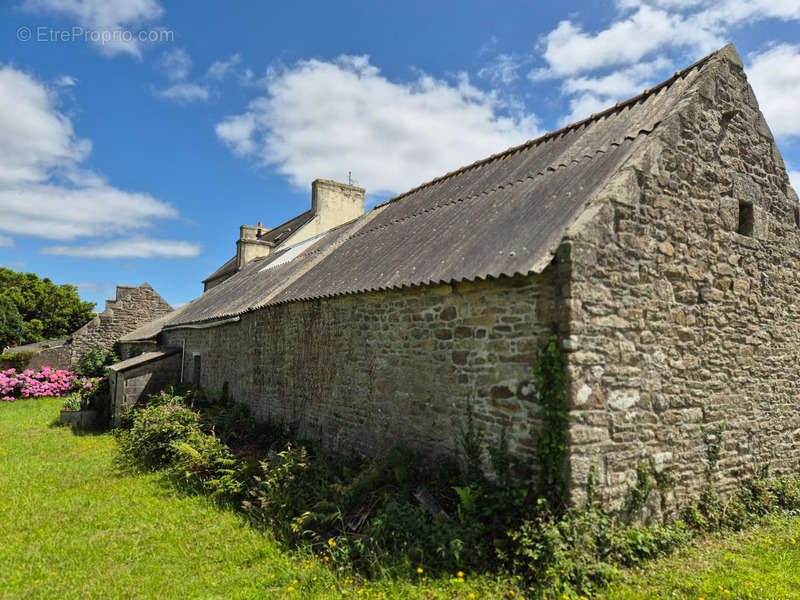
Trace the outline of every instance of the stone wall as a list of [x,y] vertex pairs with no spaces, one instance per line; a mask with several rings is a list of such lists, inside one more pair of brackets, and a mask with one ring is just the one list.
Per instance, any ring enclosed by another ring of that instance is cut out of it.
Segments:
[[118,351],[120,360],[123,361],[137,356],[146,352],[156,351],[158,347],[156,340],[138,340],[136,341],[122,341],[118,343]]
[[71,351],[69,347],[65,345],[41,350],[35,353],[28,363],[26,368],[38,371],[45,366],[49,366],[55,369],[61,369],[70,370],[72,367]]
[[112,424],[118,427],[122,411],[127,407],[141,402],[148,396],[158,392],[168,385],[176,382],[179,377],[181,362],[181,354],[177,352],[172,354],[125,369],[121,362],[109,371],[109,385],[111,392],[111,406]]
[[71,362],[77,361],[88,351],[98,346],[106,350],[112,349],[120,337],[157,318],[173,310],[149,284],[145,283],[140,286],[117,286],[116,299],[106,301],[106,309],[91,321],[73,333],[70,342]]
[[[570,397],[572,402],[570,465],[575,499],[580,499],[591,465],[596,465],[605,500],[619,505],[634,477],[638,460],[670,473],[675,481],[674,493],[663,498],[669,507],[697,494],[705,482],[709,461],[704,437],[722,431],[721,456],[712,477],[718,489],[725,492],[766,464],[774,474],[796,470],[800,456],[800,240],[797,221],[797,197],[789,186],[784,166],[736,56],[729,55],[705,67],[692,93],[652,135],[590,209],[591,216],[561,248],[562,257],[572,265],[572,281],[566,293],[571,315],[564,346],[569,352]],[[752,205],[753,230],[738,234],[740,205],[746,213]]]
[[374,455],[400,443],[430,453],[452,452],[470,401],[477,418],[487,426],[487,435],[496,440],[505,426],[512,452],[524,458],[533,456],[533,431],[538,421],[531,376],[535,352],[556,319],[554,268],[542,275],[449,285],[424,286],[281,305],[243,314],[239,322],[205,329],[174,329],[165,331],[163,342],[179,348],[185,340],[184,379],[191,382],[199,369],[201,386],[209,388],[226,388],[233,399],[251,407],[258,418],[274,420],[295,426],[299,435],[321,441],[336,450]]

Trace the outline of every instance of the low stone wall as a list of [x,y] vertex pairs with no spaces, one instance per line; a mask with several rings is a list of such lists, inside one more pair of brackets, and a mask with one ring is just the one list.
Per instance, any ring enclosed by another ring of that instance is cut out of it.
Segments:
[[539,422],[531,376],[536,349],[551,332],[557,313],[552,269],[540,276],[505,278],[484,282],[416,287],[275,306],[243,315],[240,322],[206,329],[175,329],[164,331],[164,343],[179,347],[185,342],[184,379],[192,382],[199,373],[199,383],[206,388],[226,389],[234,400],[249,405],[257,417],[292,425],[300,436],[311,438],[339,451],[376,454],[400,443],[430,453],[452,453],[470,401],[477,421],[485,426],[489,440],[497,441],[503,428],[507,429],[510,451],[524,459],[534,457],[533,434]]
[[71,370],[72,366],[72,353],[68,345],[46,349],[36,352],[28,363],[27,368],[37,371],[45,366],[49,366],[55,369]]

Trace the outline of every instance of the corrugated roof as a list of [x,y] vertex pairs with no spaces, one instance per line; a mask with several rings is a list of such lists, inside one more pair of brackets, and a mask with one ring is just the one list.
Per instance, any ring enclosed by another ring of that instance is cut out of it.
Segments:
[[640,95],[583,121],[455,171],[387,201],[360,218],[333,231],[287,263],[266,270],[262,267],[279,258],[281,253],[250,263],[241,271],[192,302],[172,325],[225,318],[272,304],[406,286],[541,272],[548,265],[566,230],[594,195],[679,101],[699,71],[713,55],[709,56]]
[[158,351],[148,352],[117,363],[108,367],[109,371],[121,372],[131,368],[135,367],[176,354],[182,351],[180,347],[168,347]]

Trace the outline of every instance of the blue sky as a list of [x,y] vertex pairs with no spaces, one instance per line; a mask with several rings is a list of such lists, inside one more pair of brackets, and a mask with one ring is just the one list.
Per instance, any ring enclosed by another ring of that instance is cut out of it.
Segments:
[[615,0],[563,3],[515,2],[326,2],[297,4],[240,0],[236,2],[169,2],[162,0],[20,0],[3,4],[0,43],[0,265],[48,276],[58,283],[76,283],[83,298],[101,304],[118,284],[137,285],[146,280],[175,306],[200,294],[200,281],[233,254],[240,224],[276,225],[310,207],[310,182],[317,177],[346,181],[349,172],[368,192],[368,206],[454,168],[580,119],[635,94],[729,42],[735,42],[797,188],[800,184],[800,0]]

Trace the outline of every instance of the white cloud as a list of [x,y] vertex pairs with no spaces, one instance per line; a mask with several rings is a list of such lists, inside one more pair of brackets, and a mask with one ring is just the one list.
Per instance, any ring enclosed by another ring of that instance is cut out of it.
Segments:
[[560,125],[565,126],[570,123],[575,123],[588,117],[592,114],[606,109],[613,105],[614,101],[606,97],[589,92],[570,98],[569,103],[570,112],[560,119]]
[[57,79],[54,83],[56,86],[63,87],[74,87],[77,83],[77,79],[71,76],[67,75],[63,75]]
[[121,239],[97,244],[82,246],[54,246],[42,248],[41,253],[47,255],[55,255],[94,259],[149,258],[189,258],[197,256],[202,250],[201,244],[183,241],[156,239],[148,237],[137,237],[126,239]]
[[154,219],[174,218],[178,215],[173,207],[145,193],[133,193],[113,187],[100,175],[80,166],[92,150],[89,141],[77,138],[69,119],[57,110],[57,96],[33,77],[10,66],[0,66],[0,122],[0,231],[67,241],[80,236],[105,236],[149,227]]
[[709,0],[622,0],[618,3],[619,13],[609,26],[597,32],[587,32],[571,20],[564,21],[542,38],[543,56],[548,66],[531,72],[532,79],[557,78],[569,77],[596,70],[634,64],[665,51],[694,55],[706,54],[724,45],[733,28],[773,19],[788,21],[800,19],[800,3],[796,0],[726,0],[713,2]]
[[[40,14],[56,14],[75,20],[75,25],[94,31],[111,33],[129,29],[159,19],[165,11],[157,0],[24,0],[21,5],[23,10]],[[141,56],[140,44],[134,39],[127,41],[118,36],[114,41],[96,42],[102,53],[111,56],[121,53]]]
[[0,235],[0,247],[4,247],[9,248],[14,247],[14,242],[12,238],[6,236]]
[[654,75],[663,71],[671,66],[671,62],[662,56],[652,61],[644,62],[616,71],[604,76],[596,77],[577,77],[566,80],[562,86],[562,91],[567,94],[583,93],[588,92],[609,99],[613,101],[623,99],[638,94],[651,83],[655,83]]
[[372,193],[390,193],[404,191],[426,180],[533,137],[538,133],[537,120],[529,115],[505,115],[505,107],[495,95],[477,89],[463,76],[455,85],[423,74],[411,83],[395,83],[382,76],[366,56],[342,56],[334,61],[306,60],[267,75],[267,94],[253,100],[244,113],[228,117],[216,126],[217,135],[238,154],[252,156],[265,165],[274,165],[297,186],[304,187],[316,177],[343,179],[349,171]]
[[187,80],[192,62],[187,52],[180,48],[175,48],[162,53],[159,64],[163,72],[168,79],[173,82]]
[[241,58],[239,54],[234,54],[228,60],[215,61],[209,68],[206,76],[211,79],[220,80],[230,75],[241,62]]
[[568,79],[561,84],[561,92],[569,97],[569,113],[560,120],[562,125],[583,120],[592,114],[609,108],[617,102],[639,94],[646,88],[658,81],[659,77],[654,78],[655,74],[665,72],[671,67],[670,61],[665,58],[661,57],[652,61],[644,62],[621,69],[604,76],[592,77],[585,76]]
[[518,59],[508,54],[499,54],[478,72],[478,76],[482,78],[487,79],[496,85],[499,84],[508,85],[514,82],[518,77],[517,72],[521,66]]
[[145,194],[126,192],[107,185],[78,188],[71,188],[56,184],[29,184],[0,187],[0,210],[3,214],[0,229],[11,233],[35,236],[49,239],[70,240],[78,237],[120,234],[151,226],[153,220],[178,217],[175,209]]
[[208,88],[198,84],[186,82],[177,83],[166,88],[156,91],[156,95],[161,98],[174,101],[181,103],[190,103],[188,102],[207,100],[210,96],[210,92]]
[[184,104],[197,101],[204,101],[219,94],[216,84],[233,73],[240,61],[239,54],[234,55],[227,60],[213,62],[204,77],[194,81],[189,80],[192,65],[192,61],[185,50],[178,48],[163,53],[159,62],[159,67],[166,78],[170,81],[172,85],[159,89],[154,87],[153,92],[159,98]]
[[750,64],[747,68],[748,78],[753,87],[765,117],[776,136],[800,136],[800,111],[797,106],[800,99],[800,45],[781,44],[765,51],[749,56]]
[[[530,81],[561,80],[561,93],[568,98],[569,112],[562,120],[566,122],[580,120],[627,97],[633,96],[668,76],[677,62],[680,67],[723,46],[736,29],[770,20],[800,21],[800,0],[616,0],[617,13],[607,26],[595,31],[587,31],[574,19],[561,21],[557,27],[541,38],[539,45],[545,65],[528,73]],[[800,130],[800,113],[792,110],[800,88],[797,46],[782,45],[752,57],[753,65],[748,70],[769,121],[778,135],[796,135]],[[781,59],[788,61],[786,66],[780,64]]]
[[543,57],[548,64],[547,68],[532,72],[532,79],[568,77],[604,68],[634,64],[644,59],[664,46],[704,53],[722,46],[725,39],[712,27],[704,27],[693,18],[643,5],[626,17],[613,23],[606,29],[594,34],[585,32],[571,21],[563,21],[552,31],[545,36]]
[[0,186],[21,182],[34,182],[46,179],[51,169],[69,167],[82,160],[90,153],[91,145],[88,141],[76,139],[70,121],[55,109],[55,98],[45,87],[26,74],[8,66],[0,66],[0,106],[5,107],[0,112]]
[[255,101],[250,106],[250,111],[242,114],[228,117],[223,121],[216,125],[215,130],[218,136],[231,147],[235,154],[242,156],[256,153],[258,146],[256,138],[256,132],[260,126],[257,111],[265,108],[263,102]]

